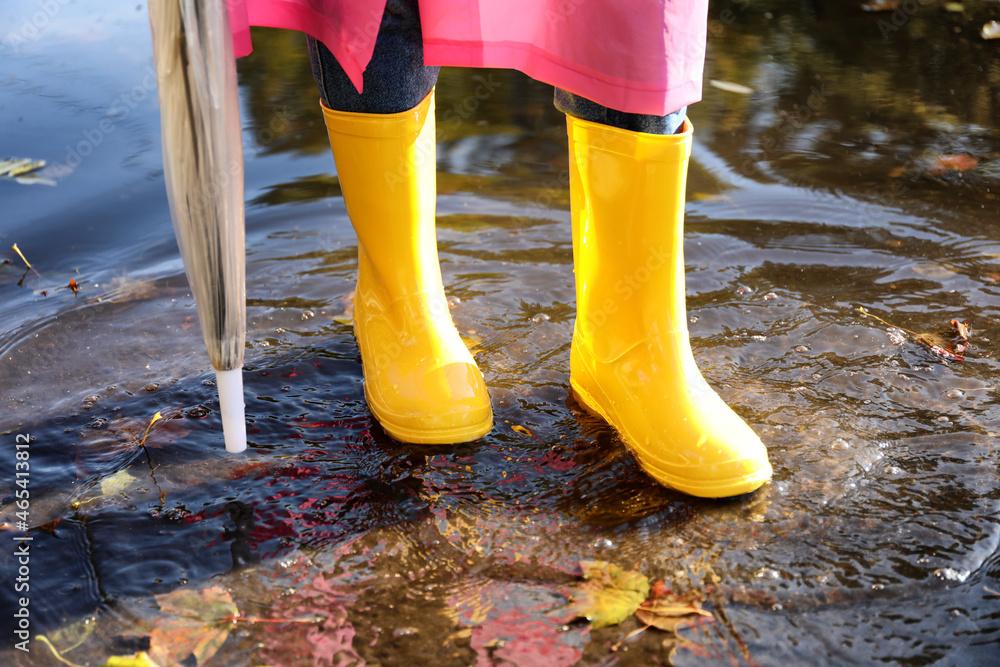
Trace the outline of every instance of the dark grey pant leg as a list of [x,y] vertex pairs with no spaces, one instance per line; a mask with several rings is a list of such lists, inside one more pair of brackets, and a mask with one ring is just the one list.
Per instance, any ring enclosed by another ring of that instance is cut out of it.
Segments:
[[389,0],[380,26],[372,59],[363,75],[363,93],[359,94],[336,59],[325,45],[313,38],[308,38],[308,49],[314,77],[318,86],[323,104],[331,109],[345,112],[387,114],[399,113],[413,108],[423,100],[436,83],[440,67],[424,67],[423,61],[422,37],[417,0]]
[[556,109],[581,119],[629,131],[665,135],[677,133],[686,117],[686,107],[665,116],[626,113],[603,106],[586,98],[574,94],[556,87],[554,98]]

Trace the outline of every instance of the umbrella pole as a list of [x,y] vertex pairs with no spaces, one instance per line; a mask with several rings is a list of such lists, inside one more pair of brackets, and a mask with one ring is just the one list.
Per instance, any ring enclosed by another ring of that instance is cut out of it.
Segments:
[[245,277],[245,238],[242,143],[236,70],[226,3],[197,0],[149,0],[149,11],[159,92],[165,180],[175,232],[198,313],[205,345],[216,374],[226,450],[237,453],[247,448],[242,376],[246,323]]

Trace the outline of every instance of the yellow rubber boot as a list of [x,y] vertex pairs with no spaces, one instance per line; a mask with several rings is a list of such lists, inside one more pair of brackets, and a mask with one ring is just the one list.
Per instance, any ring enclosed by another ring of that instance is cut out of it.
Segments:
[[492,409],[483,377],[453,324],[442,284],[435,235],[436,164],[433,90],[416,108],[397,114],[362,114],[323,110],[347,210],[359,240],[359,270],[354,309],[354,325],[363,363],[365,395],[372,414],[392,437],[409,443],[444,444],[475,440],[492,429]]
[[693,496],[726,497],[752,492],[772,477],[765,447],[746,423],[729,408],[705,381],[696,365],[689,342],[685,304],[683,245],[684,196],[692,133],[689,121],[677,135],[654,135],[621,130],[568,116],[574,256],[576,280],[577,316],[571,350],[571,385],[580,401],[613,425],[646,472],[663,484]]

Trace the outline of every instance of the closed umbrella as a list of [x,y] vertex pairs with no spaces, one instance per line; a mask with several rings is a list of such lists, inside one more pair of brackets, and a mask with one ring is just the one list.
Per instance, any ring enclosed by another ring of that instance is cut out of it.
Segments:
[[204,339],[217,380],[226,449],[231,453],[246,449],[242,372],[246,322],[245,283],[245,235],[243,185],[243,162],[236,73],[227,8],[225,1],[183,0],[149,0],[149,9],[160,102],[164,169],[170,209],[188,280],[195,300]]

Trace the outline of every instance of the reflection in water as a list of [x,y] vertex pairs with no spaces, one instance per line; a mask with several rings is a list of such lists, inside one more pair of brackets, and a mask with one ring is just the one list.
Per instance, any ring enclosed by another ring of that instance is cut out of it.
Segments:
[[[651,629],[610,650],[640,625],[634,620],[596,632],[558,613],[581,560],[610,560],[681,590],[702,590],[716,622],[685,629],[675,664],[954,664],[958,651],[972,664],[986,664],[1000,635],[996,361],[998,286],[995,175],[998,71],[988,43],[968,39],[960,16],[924,5],[885,40],[875,15],[848,4],[764,2],[713,5],[707,78],[751,86],[749,96],[707,86],[705,102],[692,109],[696,143],[689,187],[686,251],[691,336],[703,374],[769,445],[775,480],[755,495],[722,503],[691,499],[651,484],[610,430],[568,396],[568,358],[574,311],[564,121],[551,106],[551,90],[514,73],[445,70],[439,86],[439,248],[453,315],[491,386],[497,425],[488,438],[453,448],[393,443],[368,416],[350,321],[356,253],[299,35],[260,31],[254,56],[240,62],[248,182],[248,456],[224,456],[213,388],[174,247],[159,175],[151,173],[139,208],[122,191],[102,228],[101,208],[78,197],[78,220],[104,235],[106,248],[65,261],[59,249],[14,240],[61,283],[76,275],[81,297],[29,294],[8,267],[0,267],[0,291],[12,308],[0,334],[3,430],[32,433],[32,517],[38,577],[32,610],[40,633],[95,614],[97,630],[67,657],[80,664],[139,649],[155,609],[149,595],[222,582],[245,615],[289,619],[323,615],[318,625],[246,625],[221,647],[223,664],[311,664],[311,654],[386,664],[529,662],[540,646],[553,646],[553,664],[651,664],[665,661],[677,642]],[[953,317],[974,329],[967,362],[946,361],[856,311],[858,305],[913,332],[938,331]],[[974,157],[972,169],[934,171],[941,154]],[[494,91],[473,106],[478,76],[488,76]],[[155,423],[142,450],[136,445],[156,410],[172,417]],[[14,491],[9,482],[2,491],[5,516]],[[9,553],[0,556],[5,575],[15,566]],[[60,229],[66,216],[37,223]],[[145,223],[146,237],[125,233]]]

